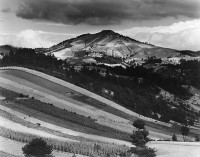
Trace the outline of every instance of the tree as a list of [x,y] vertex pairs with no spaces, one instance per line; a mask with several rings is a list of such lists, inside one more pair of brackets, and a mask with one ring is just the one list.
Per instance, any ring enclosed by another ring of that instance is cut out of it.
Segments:
[[134,121],[133,126],[139,129],[144,129],[145,127],[145,122],[139,119],[135,120],[137,121]]
[[198,142],[200,141],[200,140],[199,136],[195,135],[195,141]]
[[185,125],[184,124],[181,128],[181,132],[183,136],[184,142],[185,140],[185,136],[188,136],[189,132],[189,128]]
[[44,157],[48,155],[51,155],[52,151],[53,151],[52,146],[47,145],[47,142],[41,138],[36,138],[32,140],[27,144],[23,147],[22,148],[23,153],[25,156],[26,157]]
[[150,140],[146,137],[149,135],[149,131],[144,129],[143,130],[133,131],[133,134],[131,136],[132,139],[132,143],[136,145],[137,146],[142,147],[146,146],[144,145]]
[[177,141],[177,137],[176,134],[173,134],[172,139],[173,141]]

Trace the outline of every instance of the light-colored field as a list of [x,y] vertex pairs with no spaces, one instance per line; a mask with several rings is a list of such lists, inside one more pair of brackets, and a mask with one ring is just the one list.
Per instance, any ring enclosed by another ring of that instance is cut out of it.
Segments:
[[158,151],[156,153],[157,157],[199,157],[200,155],[200,143],[194,142],[151,142],[147,144],[147,145],[152,148],[154,148]]
[[31,128],[29,128],[18,123],[16,123],[12,121],[0,116],[0,126],[5,127],[5,128],[20,132],[26,133],[34,135],[36,135],[47,138],[51,138],[56,139],[62,141],[75,141],[68,138],[60,137],[46,132]]
[[23,154],[21,149],[25,144],[20,142],[14,141],[0,136],[0,150],[7,153],[19,156],[22,156]]
[[1,151],[0,152],[0,156],[3,157],[19,157],[21,156],[14,155]]

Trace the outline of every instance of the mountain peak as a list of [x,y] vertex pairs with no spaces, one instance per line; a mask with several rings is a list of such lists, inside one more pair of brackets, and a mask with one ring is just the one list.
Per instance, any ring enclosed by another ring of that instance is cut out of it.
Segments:
[[111,30],[103,30],[99,33],[104,34],[115,34],[117,33]]

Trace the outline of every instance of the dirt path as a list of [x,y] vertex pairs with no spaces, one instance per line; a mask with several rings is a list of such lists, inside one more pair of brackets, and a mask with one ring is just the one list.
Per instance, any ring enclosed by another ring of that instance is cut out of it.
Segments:
[[157,157],[199,157],[200,155],[200,143],[194,142],[168,142],[164,141],[166,142],[151,142],[147,144],[149,147],[154,148],[157,150],[156,155],[157,153]]

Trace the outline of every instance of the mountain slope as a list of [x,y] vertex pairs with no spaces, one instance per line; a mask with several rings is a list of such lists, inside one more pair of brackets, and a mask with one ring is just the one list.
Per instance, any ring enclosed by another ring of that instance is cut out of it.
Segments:
[[81,57],[83,57],[87,55],[91,56],[91,54],[103,54],[116,57],[127,58],[131,57],[138,58],[146,58],[154,56],[158,58],[177,57],[177,56],[190,55],[190,53],[188,54],[182,53],[181,51],[177,51],[173,49],[164,48],[155,46],[147,43],[143,43],[128,37],[126,37],[115,32],[110,30],[104,30],[100,32],[95,34],[84,34],[72,39],[66,40],[62,42],[47,49],[43,49],[43,51],[42,52],[49,55],[53,55],[57,58],[62,59],[66,59],[70,57],[80,57],[80,56],[80,52],[86,52]]

